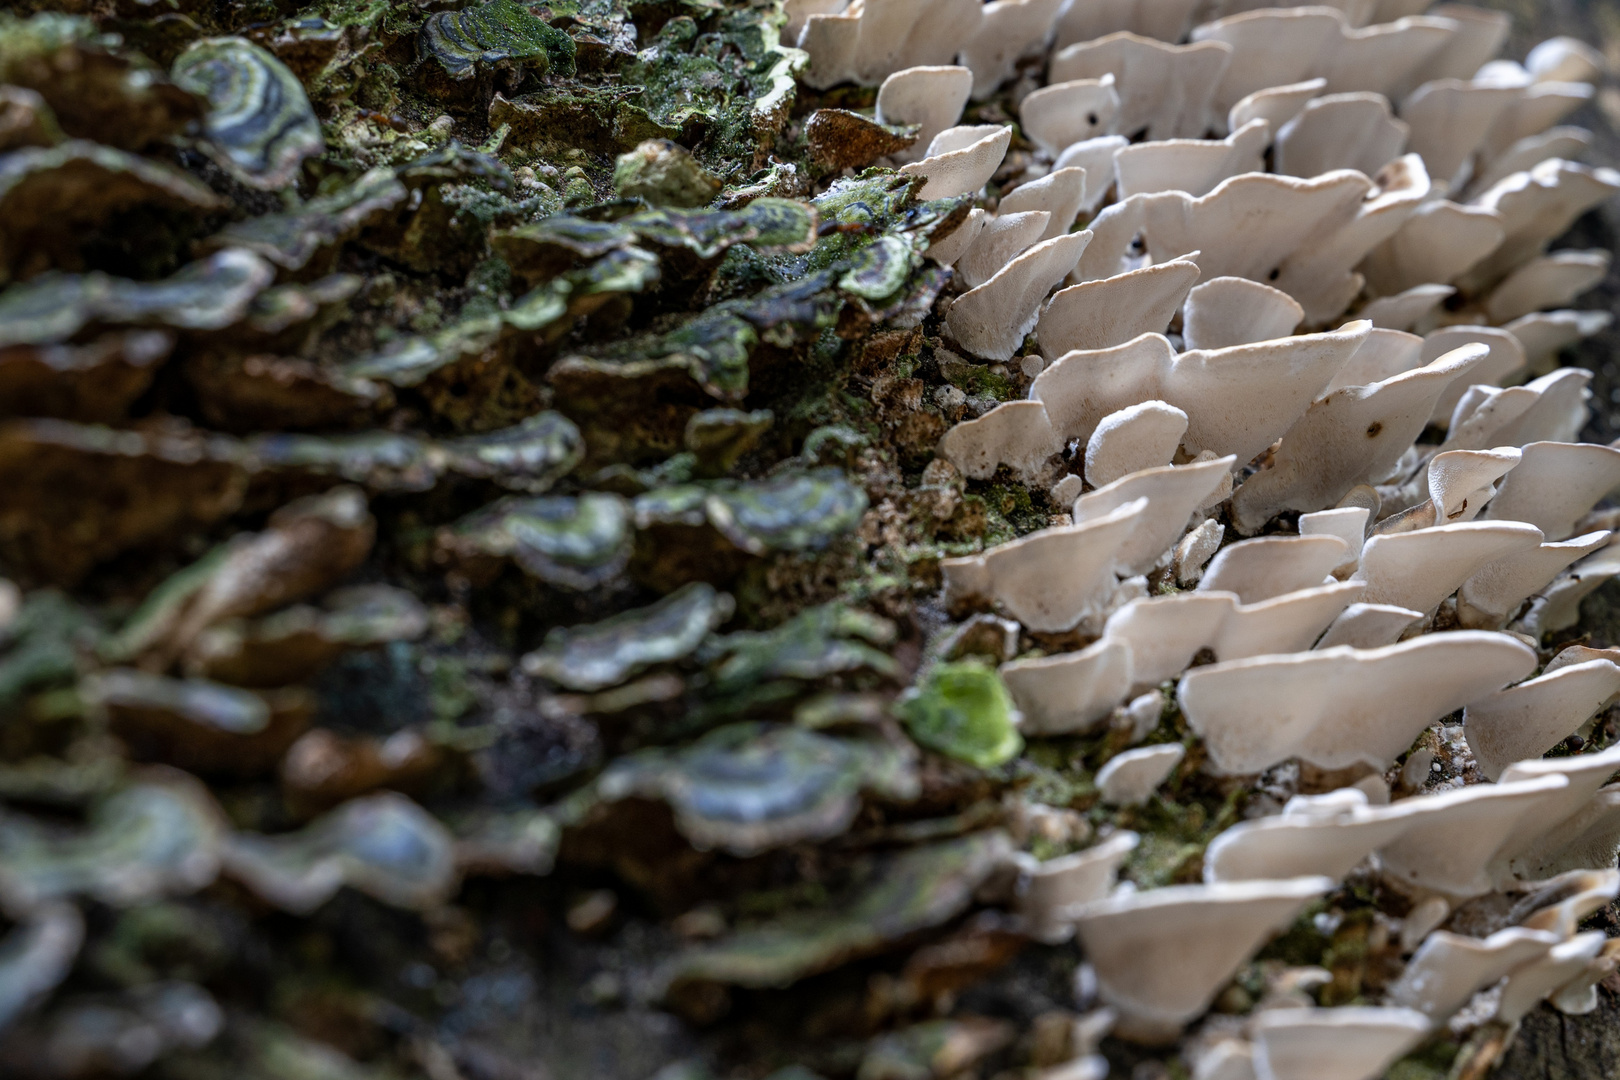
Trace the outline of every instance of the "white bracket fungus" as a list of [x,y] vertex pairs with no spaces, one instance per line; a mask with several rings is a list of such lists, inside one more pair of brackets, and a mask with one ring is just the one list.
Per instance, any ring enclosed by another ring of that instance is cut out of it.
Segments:
[[1338,169],[1353,169],[1371,177],[1404,151],[1408,133],[1407,125],[1394,117],[1389,101],[1380,94],[1357,92],[1327,95],[1308,102],[1302,110],[1276,133],[1275,168],[1279,174],[1307,177]]
[[1102,487],[1130,473],[1170,464],[1187,428],[1188,418],[1183,411],[1160,401],[1147,401],[1110,414],[1101,420],[1087,442],[1084,455],[1084,476],[1095,487]]
[[1603,280],[1611,262],[1610,252],[1599,251],[1562,251],[1526,262],[1516,269],[1494,288],[1485,301],[1485,314],[1494,323],[1501,324],[1542,309],[1559,308],[1565,306]]
[[1531,673],[1536,665],[1536,652],[1509,635],[1474,631],[1427,635],[1383,648],[1362,650],[1343,647],[1217,663],[1187,671],[1178,684],[1177,697],[1189,726],[1204,739],[1214,768],[1223,774],[1254,774],[1295,756],[1327,770],[1363,764],[1384,770],[1430,722]]
[[1414,1010],[1396,1007],[1349,1006],[1332,1008],[1273,1009],[1260,1012],[1251,1024],[1257,1080],[1376,1080],[1392,1064],[1424,1040],[1429,1031],[1428,1017]]
[[1100,998],[1119,1013],[1119,1031],[1149,1038],[1174,1037],[1186,1023],[1206,1010],[1220,989],[1268,938],[1287,927],[1306,904],[1335,887],[1330,878],[1310,877],[1290,880],[1160,888],[1111,896],[1075,911],[1076,934],[1096,972]]
[[949,128],[933,138],[925,158],[901,167],[901,174],[925,177],[925,182],[917,196],[922,199],[938,199],[979,192],[999,167],[1010,144],[1012,130],[1007,125],[979,125]]
[[1394,805],[1410,807],[1415,812],[1400,836],[1378,852],[1384,877],[1416,890],[1462,899],[1491,892],[1495,884],[1490,870],[1519,824],[1532,817],[1543,817],[1559,800],[1559,792],[1568,785],[1568,778],[1555,774],[1506,783],[1472,785],[1439,794],[1420,796]]
[[1140,498],[1085,523],[1041,530],[974,556],[942,560],[947,605],[979,597],[990,601],[1029,629],[1038,632],[1063,632],[1072,629],[1089,615],[1096,614],[1112,597],[1118,582],[1114,571],[1122,565],[1121,550],[1148,509],[1148,499]]
[[1479,568],[1537,547],[1543,539],[1540,530],[1521,521],[1471,522],[1437,526],[1398,533],[1375,535],[1366,541],[1354,580],[1366,582],[1365,602],[1396,605],[1427,613],[1433,611]]
[[1120,102],[1115,128],[1125,136],[1145,131],[1147,140],[1200,137],[1214,124],[1213,91],[1223,76],[1232,51],[1225,43],[1212,41],[1181,45],[1169,44],[1125,31],[1092,40],[1082,41],[1053,53],[1048,78],[1054,83],[1113,75]]
[[1407,826],[1408,811],[1400,809],[1414,800],[1391,807],[1370,806],[1365,792],[1350,787],[1319,796],[1297,796],[1289,800],[1282,813],[1234,825],[1216,836],[1205,851],[1204,880],[1208,883],[1321,875],[1339,881],[1372,853],[1399,837]]
[[1102,801],[1109,805],[1142,806],[1185,758],[1185,748],[1178,742],[1123,751],[1108,760],[1098,772],[1095,779]]
[[1496,495],[1483,514],[1487,519],[1529,522],[1541,529],[1548,540],[1562,540],[1572,535],[1577,521],[1620,483],[1620,449],[1585,443],[1533,442],[1523,447],[1520,463],[1505,477]]
[[1467,628],[1493,630],[1502,628],[1527,599],[1546,588],[1563,571],[1573,563],[1609,544],[1613,534],[1606,530],[1589,533],[1569,540],[1542,543],[1535,549],[1485,565],[1469,577],[1458,590],[1458,621]]
[[1372,649],[1395,643],[1406,630],[1424,618],[1423,613],[1392,605],[1353,603],[1344,610],[1325,631],[1314,648],[1328,649],[1338,646],[1347,646],[1359,649]]
[[1304,311],[1293,298],[1278,289],[1240,277],[1224,276],[1204,281],[1190,290],[1183,308],[1183,340],[1188,350],[1213,350],[1291,336],[1304,317]]
[[1015,258],[1041,240],[1051,219],[1051,214],[1043,210],[1001,213],[987,219],[971,245],[954,263],[954,273],[965,289],[971,290],[985,283]]
[[1365,538],[1370,511],[1366,508],[1358,506],[1343,506],[1300,515],[1298,522],[1298,531],[1301,536],[1324,535],[1336,536],[1345,542],[1346,548],[1343,558],[1330,571],[1337,576],[1345,576],[1358,565]]
[[1183,38],[1195,10],[1204,0],[1071,0],[1058,17],[1055,47],[1060,50],[1071,44],[1125,31],[1162,41],[1178,41]]
[[971,40],[980,25],[985,5],[979,0],[856,0],[826,6],[833,9],[808,12],[795,43],[810,56],[810,67],[801,77],[810,87],[823,90],[848,80],[867,86],[880,84],[888,75],[910,67],[951,64],[963,42]]
[[1146,333],[1163,333],[1200,277],[1196,251],[1188,256],[1104,279],[1085,282],[1059,290],[1044,307],[1036,328],[1041,354],[1051,361],[1075,350],[1098,350],[1124,344]]
[[1266,537],[1239,542],[1223,549],[1210,564],[1199,584],[1199,591],[1228,591],[1237,595],[1242,603],[1251,604],[1322,585],[1344,556],[1348,546],[1341,538],[1329,535]]
[[973,73],[972,97],[976,100],[985,99],[1014,74],[1017,62],[1021,57],[1041,52],[1049,39],[1059,10],[1067,0],[992,0],[984,5],[982,19],[977,32],[962,44],[960,59]]
[[1195,197],[1205,195],[1229,178],[1262,171],[1265,150],[1272,140],[1269,122],[1255,119],[1221,140],[1177,139],[1139,143],[1120,149],[1114,156],[1115,179],[1118,198],[1172,191]]
[[1524,759],[1537,758],[1570,735],[1620,693],[1620,665],[1609,659],[1595,659],[1557,669],[1469,704],[1464,714],[1464,728],[1470,749],[1486,778],[1496,780],[1508,765]]
[[1457,280],[1498,248],[1506,237],[1505,223],[1496,210],[1437,199],[1420,205],[1389,238],[1370,251],[1359,267],[1373,296],[1391,297],[1416,287],[1448,284]]
[[1227,130],[1236,130],[1254,119],[1266,119],[1275,133],[1301,112],[1309,101],[1321,95],[1326,86],[1326,79],[1318,77],[1294,83],[1267,87],[1248,94],[1232,105],[1227,114]]
[[1021,729],[1025,734],[1046,735],[1086,732],[1104,720],[1133,687],[1133,653],[1128,643],[1106,636],[1082,650],[1033,659],[1015,660],[1004,664],[998,669],[1023,718]]
[[1071,145],[1103,135],[1111,134],[1120,103],[1112,74],[1096,79],[1078,79],[1049,85],[1033,92],[1023,99],[1019,107],[1019,116],[1024,132],[1041,151],[1054,158]]
[[1015,887],[1014,910],[1027,921],[1032,936],[1047,943],[1061,943],[1073,935],[1073,927],[1066,914],[1070,909],[1103,899],[1113,890],[1120,864],[1138,846],[1139,838],[1135,832],[1120,830],[1088,849],[1041,862],[1022,854],[1019,879]]
[[977,419],[965,421],[952,427],[940,441],[938,453],[966,476],[977,479],[989,479],[1004,464],[1027,482],[1032,482],[1050,457],[1063,449],[1063,442],[1052,430],[1043,405],[1036,401],[1014,401],[1000,404]]
[[1206,507],[1227,485],[1235,460],[1229,456],[1177,466],[1172,465],[1140,470],[1080,496],[1073,505],[1070,516],[1076,525],[1104,517],[1135,500],[1146,498],[1148,505],[1130,536],[1121,545],[1118,558],[1127,573],[1138,574],[1149,571],[1185,532],[1193,513]]
[[1048,226],[1038,239],[1050,239],[1068,232],[1085,202],[1088,174],[1083,167],[1062,167],[1054,169],[1045,176],[1023,184],[1002,196],[997,209],[998,215],[1042,210],[1049,214]]
[[881,125],[918,125],[917,141],[913,146],[890,155],[896,162],[907,163],[925,155],[917,147],[928,147],[939,133],[957,124],[972,88],[972,74],[967,68],[958,66],[920,66],[897,71],[884,80],[877,95],[875,117]]
[[1466,1003],[1476,991],[1545,956],[1559,940],[1551,933],[1514,927],[1478,939],[1440,930],[1428,936],[1386,995],[1392,1003],[1417,1010],[1439,1026]]
[[1088,230],[1043,240],[1012,260],[988,281],[957,298],[946,315],[946,325],[955,339],[978,357],[1004,361],[1011,358],[1037,323],[1046,294],[1073,269],[1093,234]]
[[1253,475],[1233,495],[1234,520],[1240,530],[1254,532],[1283,509],[1311,512],[1332,506],[1357,484],[1381,479],[1401,458],[1429,421],[1437,399],[1449,384],[1484,359],[1489,349],[1478,344],[1461,347],[1425,366],[1367,386],[1346,387],[1316,401],[1284,436],[1268,467]]

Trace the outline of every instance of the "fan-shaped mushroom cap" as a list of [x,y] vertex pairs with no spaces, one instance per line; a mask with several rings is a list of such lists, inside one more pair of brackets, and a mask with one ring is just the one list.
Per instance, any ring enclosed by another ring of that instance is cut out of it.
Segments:
[[1501,994],[1495,1016],[1503,1024],[1516,1024],[1545,998],[1583,974],[1589,962],[1598,955],[1607,939],[1602,931],[1592,931],[1579,934],[1555,946],[1541,959],[1527,964],[1509,976]]
[[1205,195],[1224,181],[1240,174],[1263,172],[1264,153],[1271,140],[1269,122],[1256,119],[1221,140],[1182,138],[1134,144],[1120,149],[1113,157],[1118,197],[1174,191],[1194,197]]
[[1524,67],[1539,81],[1598,83],[1609,69],[1609,65],[1602,53],[1580,40],[1565,36],[1559,36],[1541,42],[1532,48],[1526,57]]
[[1501,447],[1489,450],[1458,450],[1442,452],[1431,458],[1426,468],[1426,483],[1433,520],[1438,523],[1470,522],[1492,495],[1494,483],[1517,465],[1523,453],[1514,447]]
[[1534,551],[1524,551],[1481,567],[1465,581],[1458,591],[1458,617],[1463,626],[1475,629],[1500,629],[1528,598],[1545,588],[1569,565],[1609,544],[1613,534],[1607,531],[1598,531],[1563,541],[1542,543]]
[[1105,135],[1071,144],[1059,155],[1053,166],[1054,170],[1081,168],[1086,172],[1087,180],[1082,208],[1086,212],[1093,212],[1113,188],[1114,167],[1113,160],[1116,152],[1129,144],[1129,140],[1120,135]]
[[1188,418],[1183,411],[1160,401],[1147,401],[1105,416],[1090,436],[1084,453],[1084,471],[1086,479],[1095,487],[1102,487],[1131,473],[1169,464],[1187,428]]
[[1520,555],[1542,543],[1540,530],[1521,522],[1467,522],[1413,530],[1408,532],[1375,535],[1366,542],[1355,578],[1368,586],[1363,598],[1368,603],[1391,604],[1430,613],[1476,571],[1498,560]]
[[1221,40],[1233,46],[1233,56],[1214,94],[1215,108],[1226,112],[1240,99],[1265,88],[1295,83],[1317,75],[1320,60],[1332,42],[1336,42],[1344,26],[1340,13],[1322,7],[1256,11],[1225,18],[1194,28],[1191,37],[1192,41]]
[[1231,456],[1179,466],[1164,466],[1137,471],[1079,497],[1072,507],[1072,519],[1076,524],[1096,520],[1139,498],[1146,498],[1149,505],[1128,537],[1121,543],[1117,556],[1126,573],[1140,574],[1153,567],[1184,533],[1193,512],[1206,506],[1229,476],[1235,462]]
[[1184,410],[1189,415],[1189,430],[1183,445],[1190,454],[1205,451],[1234,455],[1240,464],[1250,461],[1300,418],[1339,368],[1348,361],[1372,330],[1369,324],[1358,320],[1333,331],[1252,343],[1214,350],[1190,350],[1177,356],[1159,398]]
[[1275,285],[1299,300],[1309,322],[1323,323],[1340,315],[1363,289],[1363,278],[1353,270],[1367,254],[1392,236],[1430,194],[1432,184],[1420,158],[1414,154],[1405,154],[1383,167],[1373,180],[1374,185],[1349,219],[1336,223],[1336,227],[1296,249],[1278,267]]
[[976,101],[987,97],[1014,74],[1017,61],[1024,55],[1044,47],[1053,29],[1054,22],[1065,0],[992,0],[984,6],[981,23],[973,36],[962,43],[960,59],[973,73],[972,95]]
[[1111,349],[1073,352],[1061,357],[1034,380],[1029,397],[1045,402],[1055,430],[1066,438],[1087,439],[1103,416],[1143,400],[1158,399],[1182,409],[1189,417],[1189,430],[1183,444],[1188,453],[1234,454],[1242,463],[1266,448],[1301,414],[1372,329],[1360,321],[1329,333],[1306,335],[1215,350],[1195,350],[1176,356],[1163,335],[1149,334]]
[[1372,176],[1403,152],[1407,137],[1407,124],[1394,118],[1389,101],[1380,94],[1357,92],[1322,96],[1310,102],[1276,134],[1275,167],[1279,174],[1307,177],[1337,169],[1353,169]]
[[1538,310],[1565,306],[1604,279],[1612,257],[1608,251],[1590,251],[1562,251],[1526,262],[1501,282],[1486,299],[1485,312],[1493,322],[1503,323]]
[[918,125],[917,141],[913,146],[889,155],[898,162],[906,163],[924,156],[918,147],[926,148],[939,133],[957,124],[972,87],[972,74],[967,68],[958,66],[919,66],[898,71],[885,78],[877,94],[875,118],[880,125]]
[[985,283],[1020,254],[1042,239],[1051,220],[1049,211],[1035,210],[1024,212],[999,214],[988,219],[966,252],[955,261],[954,270],[956,275],[969,290]]
[[1436,401],[1447,385],[1483,360],[1489,349],[1476,344],[1459,348],[1422,367],[1372,385],[1346,387],[1318,400],[1285,435],[1268,468],[1252,476],[1233,495],[1233,517],[1240,530],[1256,531],[1275,514],[1288,508],[1309,513],[1333,505],[1354,485],[1386,475],[1426,426]]
[[1103,899],[1114,887],[1119,866],[1138,845],[1139,837],[1135,832],[1120,830],[1088,849],[1044,861],[1024,865],[1016,887],[1014,910],[1028,921],[1033,937],[1054,945],[1073,936],[1073,926],[1067,914],[1069,909]]
[[1321,586],[1348,550],[1345,541],[1331,534],[1289,537],[1264,537],[1232,544],[1218,553],[1207,569],[1198,586],[1199,591],[1228,591],[1237,595],[1242,603],[1253,604],[1300,590]]
[[1528,522],[1539,527],[1549,540],[1562,540],[1572,535],[1576,521],[1620,483],[1620,449],[1585,443],[1533,442],[1523,447],[1522,460],[1507,476],[1483,515],[1490,519]]
[[1543,817],[1558,803],[1558,792],[1569,784],[1565,776],[1549,775],[1510,783],[1473,785],[1436,795],[1420,796],[1415,800],[1423,812],[1412,817],[1400,837],[1379,851],[1383,872],[1388,877],[1417,888],[1460,898],[1490,893],[1494,885],[1489,869],[1520,822],[1530,817]]
[[1521,138],[1481,168],[1469,182],[1466,192],[1467,199],[1477,197],[1511,175],[1529,170],[1544,161],[1552,159],[1579,160],[1590,148],[1593,138],[1592,133],[1582,128],[1570,126],[1560,126]]
[[1611,540],[1610,544],[1577,563],[1534,597],[1529,610],[1514,626],[1536,637],[1550,630],[1564,629],[1578,621],[1580,602],[1604,582],[1620,574],[1620,547]]
[[972,207],[968,216],[957,228],[945,236],[931,241],[926,251],[927,255],[941,266],[954,266],[971,248],[992,216],[982,208]]
[[1223,75],[1232,50],[1221,41],[1175,45],[1120,31],[1098,39],[1079,42],[1053,54],[1048,77],[1054,83],[1114,74],[1120,107],[1114,128],[1130,136],[1145,129],[1147,140],[1201,137],[1214,121],[1211,105],[1213,91]]
[[1167,328],[1201,274],[1193,253],[1189,256],[1111,277],[1070,286],[1057,292],[1043,309],[1037,328],[1041,353],[1050,360],[1072,351],[1104,349],[1123,344],[1145,333],[1161,333]]
[[947,604],[977,596],[991,600],[1026,627],[1037,632],[1060,632],[1070,630],[1112,597],[1116,582],[1114,571],[1121,563],[1120,550],[1148,509],[1147,499],[1139,499],[1078,525],[1044,529],[970,557],[942,560]]
[[1344,609],[1361,595],[1364,586],[1356,582],[1345,582],[1301,590],[1256,603],[1237,606],[1226,619],[1210,644],[1219,660],[1232,660],[1261,655],[1291,653],[1308,649]]
[[1441,930],[1429,935],[1387,994],[1387,999],[1399,1005],[1416,1009],[1438,1025],[1462,1007],[1477,990],[1544,956],[1559,941],[1554,934],[1514,926],[1480,940]]
[[1255,1048],[1255,1067],[1258,1080],[1375,1080],[1429,1034],[1429,1019],[1413,1009],[1360,1006],[1331,1008],[1272,1009],[1259,1012],[1251,1026]]
[[946,323],[955,339],[976,355],[987,359],[1008,360],[1035,326],[1046,294],[1072,270],[1093,235],[1088,230],[1044,240],[1015,258],[988,281],[957,298],[946,315]]
[[1212,350],[1291,336],[1303,318],[1305,312],[1291,296],[1272,287],[1240,277],[1215,277],[1195,286],[1188,294],[1183,310],[1183,339],[1188,350]]
[[1556,354],[1564,348],[1584,338],[1592,336],[1607,328],[1613,320],[1613,315],[1606,311],[1566,311],[1533,313],[1512,321],[1504,329],[1513,334],[1524,349],[1527,363],[1532,370],[1543,370],[1554,361]]
[[[1518,860],[1555,853],[1560,845],[1553,838],[1573,818],[1579,815],[1620,768],[1620,746],[1598,753],[1557,758],[1520,761],[1509,766],[1500,774],[1499,783],[1510,783],[1552,775],[1564,775],[1569,782],[1559,799],[1548,806],[1544,815],[1522,821],[1502,844],[1503,859]],[[1498,876],[1505,876],[1505,868],[1501,868]]]
[[1225,527],[1213,519],[1205,519],[1202,523],[1190,530],[1172,551],[1172,565],[1178,583],[1184,586],[1194,584],[1202,575],[1204,566],[1218,550],[1224,538]]
[[1358,649],[1371,649],[1393,644],[1407,628],[1424,617],[1423,613],[1392,605],[1356,603],[1346,608],[1322,635],[1314,648],[1324,650],[1339,646],[1348,646]]
[[1469,631],[1424,636],[1385,648],[1362,650],[1339,647],[1283,656],[1264,656],[1195,668],[1182,677],[1176,694],[1190,726],[1205,739],[1214,767],[1226,774],[1252,774],[1295,756],[1328,770],[1361,763],[1386,768],[1430,722],[1533,671],[1537,659],[1533,650],[1508,635]]
[[1375,328],[1347,362],[1338,371],[1323,392],[1324,395],[1349,386],[1363,386],[1378,382],[1421,366],[1423,339],[1417,335],[1397,330]]
[[1289,800],[1281,814],[1239,823],[1218,834],[1206,848],[1203,873],[1205,882],[1276,879],[1306,875],[1323,875],[1340,881],[1369,855],[1397,838],[1406,828],[1409,812],[1404,808],[1414,800],[1386,807],[1371,807],[1364,791],[1347,787],[1321,796],[1297,796]]
[[972,38],[980,25],[984,6],[979,0],[887,0],[846,7],[842,12],[811,11],[805,18],[796,45],[810,54],[810,69],[801,76],[809,86],[824,90],[846,80],[863,85],[877,85],[891,73],[911,67],[951,63],[961,45]]
[[1489,350],[1485,358],[1470,371],[1467,380],[1455,379],[1436,403],[1430,423],[1447,424],[1469,383],[1499,385],[1526,367],[1524,348],[1511,333],[1502,328],[1467,325],[1459,325],[1439,329],[1425,336],[1420,362],[1426,364],[1455,349],[1471,343],[1485,344]]
[[1474,77],[1482,66],[1497,56],[1508,39],[1511,21],[1505,12],[1491,11],[1463,4],[1448,3],[1434,6],[1428,11],[1430,15],[1449,19],[1456,24],[1457,30],[1444,46],[1431,57],[1421,73],[1424,78],[1444,78],[1467,79]]
[[1567,818],[1540,836],[1533,845],[1511,860],[1510,866],[1514,874],[1530,880],[1542,880],[1554,875],[1583,870],[1612,868],[1620,845],[1620,783],[1601,788],[1588,802]]
[[1528,259],[1540,254],[1551,240],[1565,232],[1578,216],[1620,191],[1620,172],[1605,168],[1594,168],[1555,159],[1541,162],[1528,171],[1510,175],[1480,196],[1474,204],[1498,212],[1502,217],[1506,235],[1501,245],[1468,274],[1461,284],[1477,293]]
[[1307,103],[1321,94],[1326,86],[1326,80],[1319,77],[1295,83],[1268,87],[1252,92],[1235,103],[1229,110],[1227,121],[1228,130],[1237,130],[1253,119],[1264,119],[1270,122],[1275,133],[1301,112]]
[[1520,922],[1526,928],[1551,932],[1565,939],[1574,936],[1581,922],[1614,899],[1620,892],[1620,871],[1611,866],[1599,868],[1575,870],[1544,881],[1531,900],[1532,905],[1539,901],[1544,904]]
[[1297,522],[1300,536],[1323,535],[1336,536],[1345,541],[1347,546],[1343,559],[1331,569],[1335,574],[1354,567],[1358,563],[1365,536],[1367,523],[1370,513],[1366,507],[1346,506],[1301,515]]
[[1560,368],[1525,385],[1503,389],[1472,383],[1464,392],[1452,414],[1444,450],[1482,448],[1486,446],[1521,446],[1535,442],[1571,444],[1586,421],[1590,372],[1580,368]]
[[1020,730],[1031,735],[1064,734],[1087,731],[1105,718],[1127,695],[1133,684],[1133,655],[1127,643],[1106,636],[1082,650],[1034,659],[1016,660],[1003,664],[998,670],[1024,719]]
[[1309,179],[1254,173],[1229,178],[1207,194],[1196,198],[1174,190],[1134,196],[1104,208],[1091,224],[1100,245],[1082,264],[1081,278],[1105,277],[1127,268],[1119,264],[1139,233],[1152,261],[1165,261],[1193,249],[1205,253],[1199,262],[1207,277],[1237,276],[1278,285],[1280,278],[1283,261],[1307,245],[1319,245],[1358,214],[1374,182],[1350,170],[1340,170]]
[[1027,481],[1033,478],[1050,457],[1063,449],[1063,442],[1053,431],[1047,419],[1044,407],[1039,402],[1013,401],[1000,404],[977,419],[961,422],[950,429],[940,441],[938,453],[968,477],[984,480],[994,475],[998,466],[1005,465]]
[[1437,199],[1419,206],[1391,237],[1369,252],[1360,267],[1373,294],[1388,297],[1427,283],[1449,283],[1459,278],[1498,248],[1507,235],[1503,219],[1496,210]]
[[1496,780],[1508,765],[1524,759],[1539,757],[1585,723],[1620,692],[1620,665],[1609,659],[1595,659],[1539,676],[1470,704],[1464,711],[1465,734],[1476,761],[1486,778]]
[[1585,83],[1553,82],[1538,82],[1525,88],[1522,93],[1499,117],[1480,147],[1480,157],[1487,163],[1505,152],[1522,138],[1547,130],[1592,99],[1595,93],[1594,87]]
[[1155,687],[1186,669],[1196,654],[1210,643],[1237,603],[1237,595],[1227,592],[1186,592],[1133,600],[1115,611],[1108,617],[1102,640],[1126,645],[1132,658],[1133,692],[1140,692]]
[[1199,7],[1203,0],[1072,0],[1058,17],[1055,47],[1060,50],[1075,42],[1086,41],[1123,31],[1162,41],[1180,41],[1195,8]]
[[1409,125],[1408,148],[1421,155],[1430,174],[1443,184],[1455,186],[1465,179],[1470,160],[1498,119],[1523,93],[1522,88],[1509,83],[1439,79],[1421,84],[1400,106],[1400,116]]
[[1185,757],[1185,749],[1180,743],[1170,743],[1123,751],[1108,760],[1096,775],[1095,779],[1103,803],[1124,806],[1138,806],[1144,804]]
[[1096,79],[1082,79],[1052,84],[1035,91],[1024,98],[1019,107],[1019,114],[1024,132],[1046,154],[1055,157],[1070,145],[1111,133],[1119,108],[1119,99],[1112,74]]
[[1002,196],[998,208],[998,216],[1017,212],[1044,211],[1051,215],[1047,227],[1039,239],[1048,239],[1068,232],[1085,201],[1087,174],[1083,167],[1056,168],[1045,176],[1025,184]]
[[1410,330],[1425,319],[1443,302],[1457,291],[1446,285],[1430,284],[1415,286],[1392,296],[1380,297],[1369,302],[1359,312],[1360,317],[1373,323],[1375,327],[1402,330]]
[[[937,199],[978,192],[999,167],[1010,144],[1011,128],[1004,125],[983,125],[974,127],[949,128],[936,136],[924,158],[901,167],[901,174],[922,176],[926,181],[918,194],[920,199]],[[971,141],[962,141],[971,135]]]
[[1288,925],[1306,903],[1335,887],[1330,878],[1313,877],[1276,881],[1166,887],[1109,897],[1075,910],[1076,932],[1088,959],[1097,972],[1100,998],[1120,1013],[1122,1033],[1151,1037],[1173,1036],[1183,1025],[1206,1010],[1218,991],[1265,940]]

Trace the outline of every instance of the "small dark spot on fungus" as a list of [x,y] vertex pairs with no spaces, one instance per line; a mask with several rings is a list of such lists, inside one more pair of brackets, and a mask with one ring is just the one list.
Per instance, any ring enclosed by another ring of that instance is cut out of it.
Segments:
[[1099,118],[1095,112],[1091,112],[1087,114],[1086,120],[1089,126],[1095,127],[1099,123]]
[[1382,432],[1382,423],[1375,420],[1367,429],[1366,435],[1370,438],[1375,438]]

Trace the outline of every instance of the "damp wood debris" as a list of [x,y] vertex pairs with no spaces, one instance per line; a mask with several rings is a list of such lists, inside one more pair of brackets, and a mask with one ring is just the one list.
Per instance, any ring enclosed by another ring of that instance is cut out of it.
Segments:
[[0,13],[0,1075],[26,1080],[1108,1080],[1542,1080],[1535,1033],[1560,1025],[1620,1057],[1620,440],[1610,349],[1620,43],[1600,17],[1540,39],[1520,7],[1353,0],[1290,8],[1230,0],[21,0]]

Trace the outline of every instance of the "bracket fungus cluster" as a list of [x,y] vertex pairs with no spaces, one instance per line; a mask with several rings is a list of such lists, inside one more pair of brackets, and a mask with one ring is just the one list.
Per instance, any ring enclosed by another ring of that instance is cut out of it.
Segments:
[[1484,1077],[1544,1009],[1590,1015],[1613,993],[1620,870],[1620,638],[1603,585],[1620,574],[1620,443],[1602,443],[1609,373],[1559,362],[1612,317],[1576,306],[1612,269],[1594,212],[1620,192],[1585,123],[1614,52],[1559,36],[1508,59],[1511,20],[1497,11],[1408,0],[677,0],[104,4],[28,0],[0,17],[0,1075],[36,1080],[527,1078],[580,1072],[615,1080],[1187,1077],[1222,1080]]

